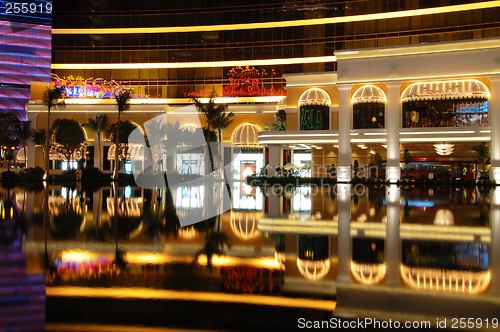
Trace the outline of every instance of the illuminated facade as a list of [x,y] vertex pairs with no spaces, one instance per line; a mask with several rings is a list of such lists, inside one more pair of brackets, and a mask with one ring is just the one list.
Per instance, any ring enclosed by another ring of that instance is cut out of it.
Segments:
[[4,2],[0,3],[0,112],[13,112],[20,118],[25,118],[25,105],[30,99],[30,82],[50,82],[51,52],[51,45],[52,41],[51,30],[52,19],[51,15],[52,9],[52,0],[36,0],[29,3],[30,7],[23,8],[12,8],[13,3]]
[[[222,132],[225,148],[233,148],[223,154],[226,161],[236,156],[246,162],[251,154],[267,153],[249,162],[231,165],[242,170],[259,172],[262,165],[299,167],[301,175],[326,176],[332,164],[336,165],[338,179],[346,181],[351,178],[350,166],[356,159],[361,166],[373,165],[376,152],[387,162],[385,177],[392,182],[400,179],[401,150],[408,149],[417,160],[452,161],[457,174],[476,173],[472,146],[491,141],[492,178],[500,178],[500,148],[496,142],[497,74],[499,66],[496,12],[500,2],[452,3],[445,6],[427,8],[418,2],[393,4],[375,1],[310,4],[305,2],[292,7],[286,2],[197,8],[197,13],[191,13],[187,3],[151,1],[139,4],[119,4],[112,1],[104,5],[82,0],[70,5],[55,6],[52,73],[60,81],[72,82],[66,109],[57,111],[61,117],[75,117],[83,124],[94,114],[108,114],[112,123],[117,113],[109,92],[118,85],[132,88],[136,97],[132,102],[132,110],[124,117],[139,126],[161,113],[174,113],[191,104],[191,96],[203,97],[214,89],[220,97],[216,101],[228,103],[235,116],[232,124]],[[180,156],[176,162],[186,166],[186,172],[198,173],[203,162],[199,156]],[[241,125],[262,129],[248,148],[237,130]],[[30,105],[29,117],[37,122],[37,128],[43,128],[44,107],[35,102]],[[286,121],[277,122],[275,115],[278,110],[286,111]],[[447,144],[448,150],[439,155],[434,145]],[[95,135],[89,134],[86,145],[95,147]],[[192,125],[180,115],[181,125]],[[94,164],[107,156],[94,156]],[[177,19],[161,19],[173,13]]]
[[337,70],[334,51],[342,50],[402,46],[498,37],[500,33],[497,28],[500,19],[496,10],[499,1],[448,1],[445,5],[420,1],[297,1],[274,0],[263,2],[248,1],[207,3],[187,1],[168,1],[150,0],[138,2],[80,0],[71,2],[61,1],[54,3],[52,70],[60,77],[68,76],[114,80],[134,88],[134,92],[156,98],[182,98],[196,95],[201,96],[212,89],[225,96],[252,96],[257,91],[262,95],[280,95],[284,93],[284,74],[329,72]]

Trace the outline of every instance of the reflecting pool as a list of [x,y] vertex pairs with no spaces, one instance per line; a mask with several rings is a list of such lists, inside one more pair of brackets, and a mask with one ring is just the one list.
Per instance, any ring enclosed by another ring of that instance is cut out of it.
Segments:
[[[498,317],[500,285],[500,188],[480,190],[476,187],[429,186],[416,187],[348,185],[254,188],[238,181],[232,184],[230,209],[205,221],[206,207],[216,205],[214,192],[223,186],[205,185],[164,189],[145,189],[133,186],[104,186],[91,188],[79,185],[51,185],[37,188],[3,187],[0,191],[0,288],[2,292],[0,311],[12,314],[0,317],[0,327],[14,326],[19,330],[43,330],[45,323],[65,321],[153,325],[247,330],[227,317],[228,312],[237,316],[239,321],[257,321],[257,326],[268,327],[279,323],[264,312],[272,307],[282,326],[297,327],[297,317],[313,317],[317,319],[375,317],[382,319],[403,320],[412,317],[430,318],[433,325],[441,318],[468,317],[491,319]],[[203,325],[195,325],[180,307],[189,312],[200,311],[209,316]],[[189,216],[204,221],[180,228],[179,216]],[[227,304],[223,307],[203,307],[206,303]],[[169,322],[158,320],[158,315],[168,315]],[[139,315],[137,305],[143,308]]]

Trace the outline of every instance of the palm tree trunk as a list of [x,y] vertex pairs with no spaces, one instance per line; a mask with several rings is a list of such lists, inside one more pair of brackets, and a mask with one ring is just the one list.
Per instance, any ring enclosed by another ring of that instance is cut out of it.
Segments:
[[119,154],[119,150],[118,152],[119,144],[119,139],[120,119],[120,111],[119,109],[118,116],[118,120],[116,128],[115,141],[115,154],[114,163],[115,161],[114,168],[114,174],[113,176],[114,180],[118,180],[118,174]]
[[49,144],[50,128],[50,107],[48,107],[47,127],[46,138],[46,142],[45,147],[46,151],[45,156],[45,164],[46,178],[47,182],[49,179],[49,169],[50,157]]
[[101,147],[101,140],[100,131],[97,132],[98,136],[98,145],[99,161],[99,170],[102,170],[102,166],[103,164],[102,160]]
[[27,140],[23,139],[23,146],[25,166],[24,166],[26,170],[27,166],[27,162],[26,149],[27,148],[26,143],[26,141]]

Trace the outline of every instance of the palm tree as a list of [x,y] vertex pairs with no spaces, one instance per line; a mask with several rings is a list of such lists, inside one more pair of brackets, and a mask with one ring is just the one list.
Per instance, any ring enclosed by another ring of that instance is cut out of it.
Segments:
[[[201,101],[196,98],[193,98],[195,105],[199,112],[203,114],[206,117],[207,127],[208,130],[216,130],[218,134],[218,141],[220,144],[220,149],[221,149],[222,145],[222,130],[228,127],[232,122],[232,117],[235,115],[231,112],[228,112],[228,104],[216,104],[215,101],[216,92],[212,91],[209,97],[209,102],[206,104],[201,103]],[[219,150],[220,156],[222,156],[222,150],[221,150]]]
[[108,125],[108,117],[105,115],[99,115],[94,118],[95,119],[89,118],[87,123],[83,124],[83,128],[88,128],[97,133],[98,140],[97,145],[98,143],[99,161],[99,169],[102,169],[102,164],[101,143],[101,133],[102,133],[107,129]]
[[[64,96],[64,88],[59,86],[52,86],[47,88],[44,94],[44,100],[43,98],[44,103],[47,107],[48,112],[47,115],[47,128],[46,133],[50,132],[50,113],[52,108],[62,106],[60,107],[65,107]],[[46,177],[47,181],[49,178],[50,148],[49,135],[47,133],[45,146],[46,150],[45,157],[45,162]]]
[[16,130],[16,134],[17,136],[22,142],[24,154],[24,158],[25,168],[27,167],[26,149],[27,145],[26,143],[28,139],[32,138],[34,135],[34,129],[30,127],[32,121],[26,120],[28,121],[20,121],[17,123]]
[[119,142],[120,123],[121,112],[126,111],[130,109],[130,100],[132,96],[132,90],[123,90],[118,94],[114,94],[114,98],[116,102],[116,106],[118,109],[118,119],[116,128],[115,141],[115,152],[114,161],[115,159],[113,179],[116,180],[118,179],[118,175],[119,153],[119,148],[118,150]]

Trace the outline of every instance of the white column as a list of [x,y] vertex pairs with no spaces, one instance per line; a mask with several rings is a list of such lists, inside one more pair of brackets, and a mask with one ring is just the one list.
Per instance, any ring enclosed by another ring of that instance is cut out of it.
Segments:
[[387,131],[387,158],[386,177],[386,181],[394,183],[401,179],[400,162],[400,145],[399,138],[401,111],[400,90],[401,82],[388,82],[386,85],[388,93],[387,97],[387,101],[385,109],[385,127]]
[[350,136],[352,112],[353,109],[351,101],[351,96],[352,84],[343,84],[341,85],[337,85],[339,92],[339,144],[338,155],[337,178],[338,182],[349,182],[352,176],[351,171],[351,153]]
[[491,143],[490,149],[491,153],[490,158],[491,163],[490,168],[490,179],[500,185],[500,75],[490,76],[491,86],[491,93],[489,101],[489,108],[488,112],[489,124],[491,128]]
[[350,224],[351,214],[351,184],[338,184],[333,190],[337,189],[338,205],[338,248],[337,252],[338,266],[338,271],[337,282],[350,283],[351,280],[350,275],[351,249]]
[[269,154],[269,163],[267,167],[267,175],[270,176],[276,176],[276,169],[277,167],[281,167],[283,162],[283,155],[281,145],[273,144],[269,145],[268,144]]
[[489,268],[491,275],[491,296],[500,296],[500,187],[496,187],[491,190],[491,199],[490,203],[491,217],[491,245],[489,261]]
[[400,234],[400,187],[397,185],[388,185],[386,188],[387,214],[387,224],[386,233],[385,254],[386,268],[387,274],[386,285],[393,286],[400,286],[400,267],[401,257]]

